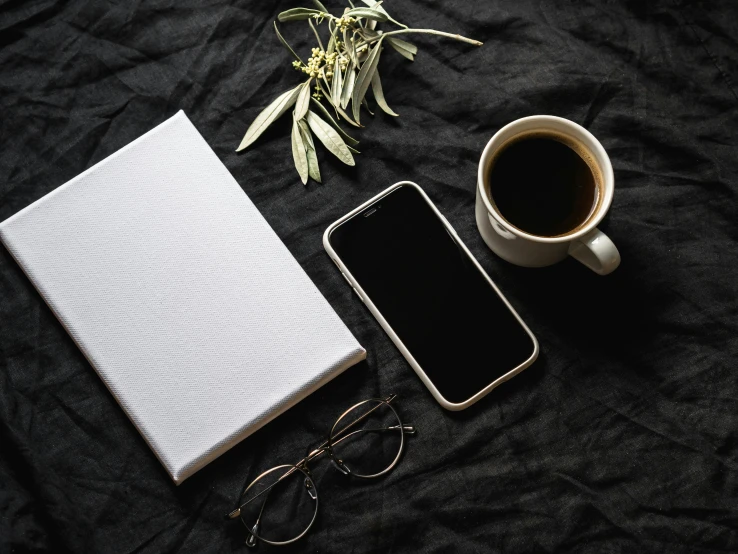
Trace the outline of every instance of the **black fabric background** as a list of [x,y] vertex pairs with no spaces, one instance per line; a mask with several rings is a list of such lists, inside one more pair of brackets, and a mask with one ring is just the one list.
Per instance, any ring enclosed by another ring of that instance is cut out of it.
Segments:
[[[353,368],[176,488],[120,408],[7,252],[0,251],[0,552],[243,552],[243,529],[222,520],[243,483],[271,465],[295,461],[308,443],[318,442],[341,409],[365,397],[398,392],[400,413],[419,429],[398,469],[383,481],[355,485],[323,463],[316,469],[322,507],[314,529],[294,552],[738,552],[738,317],[738,213],[736,4],[732,2],[450,1],[390,0],[386,6],[401,22],[464,34],[485,41],[481,49],[433,37],[412,37],[421,50],[413,64],[388,49],[380,62],[388,103],[402,116],[396,120],[379,112],[361,133],[357,168],[347,168],[321,150],[322,184],[301,185],[292,163],[286,117],[244,154],[233,153],[249,123],[270,100],[299,81],[270,25],[278,12],[296,5],[292,1],[175,2],[9,1],[0,3],[0,220],[8,217],[183,108],[367,351],[369,360]],[[420,183],[540,339],[542,355],[535,365],[466,412],[450,413],[440,408],[333,266],[322,247],[321,234],[329,223],[387,186],[405,178]],[[473,212],[477,161],[485,143],[500,126],[518,117],[542,113],[564,116],[584,125],[601,140],[613,160],[617,188],[610,216],[602,226],[622,251],[623,264],[611,277],[598,277],[571,259],[548,269],[528,270],[507,265],[488,251],[477,232]],[[304,24],[283,25],[283,32],[303,52],[312,44]]]

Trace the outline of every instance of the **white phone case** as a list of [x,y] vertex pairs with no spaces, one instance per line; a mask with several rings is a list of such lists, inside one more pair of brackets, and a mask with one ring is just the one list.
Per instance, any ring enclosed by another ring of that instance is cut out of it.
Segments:
[[[539,351],[538,341],[530,330],[458,236],[453,228],[428,197],[419,185],[409,181],[402,181],[393,185],[356,208],[329,226],[326,230],[323,237],[324,248],[357,294],[377,320],[434,397],[444,408],[453,411],[457,411],[465,409],[472,405],[492,391],[497,386],[513,377],[532,364],[537,358]],[[531,356],[523,363],[496,379],[464,402],[456,403],[450,402],[444,398],[409,351],[345,265],[330,244],[330,233],[338,226],[400,186],[411,186],[416,188],[438,217],[492,287],[532,339],[534,347]]]

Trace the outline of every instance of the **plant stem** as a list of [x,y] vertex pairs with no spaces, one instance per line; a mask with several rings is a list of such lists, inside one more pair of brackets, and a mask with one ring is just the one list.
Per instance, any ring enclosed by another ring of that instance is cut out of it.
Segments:
[[317,30],[314,25],[312,21],[313,20],[308,20],[308,22],[316,37],[319,46],[321,50],[321,51],[325,51],[321,40]]
[[380,38],[403,34],[417,33],[424,34],[432,34],[445,37],[464,42],[477,46],[481,46],[483,43],[474,39],[470,39],[460,35],[448,33],[431,29],[402,29],[380,34],[382,35],[366,40],[367,45],[368,44],[378,41]]

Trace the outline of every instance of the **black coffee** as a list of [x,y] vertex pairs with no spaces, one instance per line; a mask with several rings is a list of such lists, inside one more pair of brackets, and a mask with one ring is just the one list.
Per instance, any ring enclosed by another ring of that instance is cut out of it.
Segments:
[[576,229],[588,220],[598,202],[602,179],[588,151],[582,145],[568,137],[549,131],[536,131],[513,138],[500,149],[493,160],[488,178],[490,197],[502,216],[515,227],[530,234],[548,237],[564,235]]

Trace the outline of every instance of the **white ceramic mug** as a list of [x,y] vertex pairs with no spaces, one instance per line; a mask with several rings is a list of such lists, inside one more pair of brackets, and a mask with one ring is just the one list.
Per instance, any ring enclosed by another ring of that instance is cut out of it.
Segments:
[[[620,263],[620,255],[614,243],[596,227],[607,213],[612,201],[614,190],[614,177],[610,159],[599,141],[583,127],[569,120],[555,116],[537,115],[519,119],[506,125],[495,134],[484,149],[478,169],[476,208],[476,219],[479,230],[485,242],[497,255],[511,263],[526,267],[543,267],[557,263],[570,255],[598,274],[605,275],[615,270]],[[494,155],[502,145],[521,133],[542,130],[549,130],[566,135],[583,145],[593,156],[601,172],[602,178],[601,199],[585,224],[562,236],[550,237],[539,236],[527,233],[511,225],[499,212],[490,199],[488,179]]]

